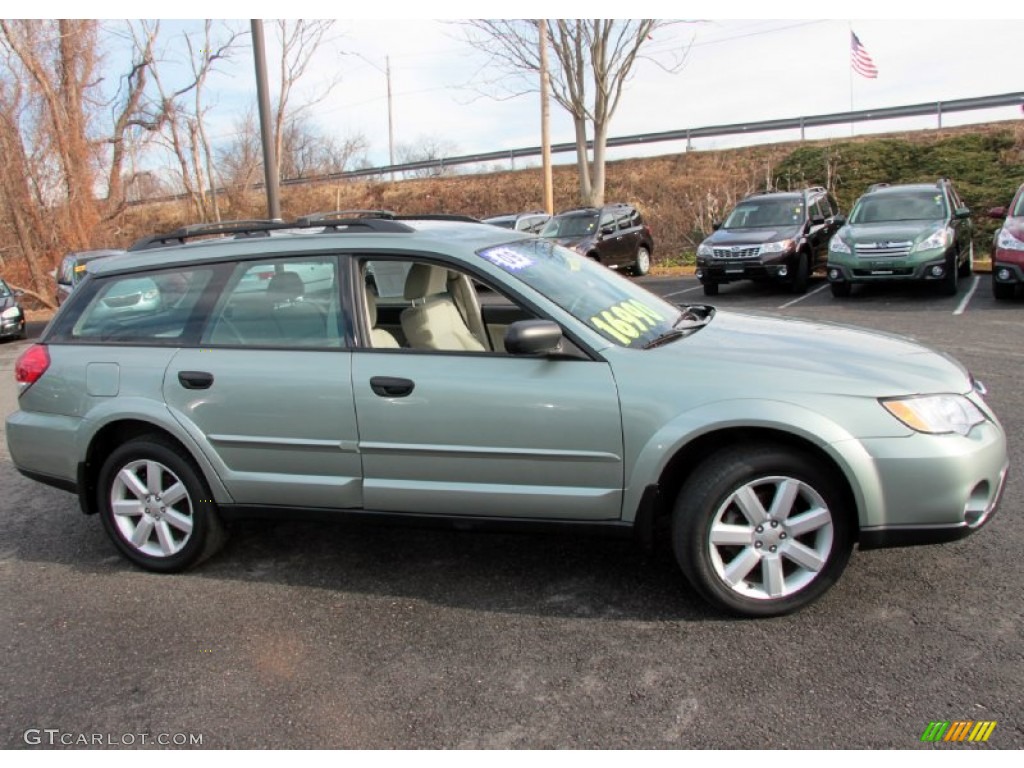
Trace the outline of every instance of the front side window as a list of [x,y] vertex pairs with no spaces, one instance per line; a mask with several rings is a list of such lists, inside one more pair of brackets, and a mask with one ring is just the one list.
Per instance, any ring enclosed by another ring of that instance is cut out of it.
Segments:
[[218,302],[202,341],[203,345],[218,346],[337,348],[344,346],[336,261],[332,256],[315,258],[244,262],[236,265],[223,294]]
[[610,270],[550,241],[528,240],[489,248],[478,252],[479,256],[535,290],[614,343],[621,346],[641,347],[673,329],[674,324],[680,316],[679,309]]
[[64,340],[173,343],[183,336],[197,304],[210,282],[213,272],[208,268],[179,271],[167,271],[106,277],[97,279],[96,290],[68,333],[58,334]]

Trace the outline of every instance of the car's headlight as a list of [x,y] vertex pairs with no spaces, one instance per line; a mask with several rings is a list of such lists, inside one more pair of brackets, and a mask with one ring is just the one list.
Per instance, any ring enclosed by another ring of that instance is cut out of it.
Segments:
[[960,395],[948,394],[885,399],[880,400],[883,407],[898,420],[915,431],[932,434],[943,434],[954,433],[966,436],[974,426],[986,420],[983,414],[969,399]]
[[7,319],[16,318],[20,317],[22,313],[20,307],[16,306],[5,309],[0,313],[0,317]]
[[761,246],[761,254],[782,253],[792,249],[794,245],[794,241],[790,239],[786,239],[781,241],[766,243]]
[[852,254],[852,248],[844,242],[838,235],[832,238],[829,244],[829,250],[834,253],[845,254]]
[[698,246],[697,252],[697,256],[702,257],[713,257],[713,251],[712,247],[703,243]]
[[953,231],[948,228],[943,228],[931,234],[931,235],[914,246],[913,251],[921,251],[946,247],[953,239]]
[[1003,228],[999,230],[997,238],[997,247],[1012,250],[1019,250],[1024,251],[1024,242],[1013,236],[1007,229]]

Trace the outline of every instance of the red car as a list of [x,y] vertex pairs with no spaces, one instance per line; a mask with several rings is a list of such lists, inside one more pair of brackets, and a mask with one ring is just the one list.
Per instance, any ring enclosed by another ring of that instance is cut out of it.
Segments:
[[1013,299],[1018,286],[1024,284],[1024,183],[1016,193],[1009,207],[1000,207],[989,209],[988,216],[995,218],[1005,218],[1003,226],[996,232],[992,250],[992,278],[993,294],[996,299]]

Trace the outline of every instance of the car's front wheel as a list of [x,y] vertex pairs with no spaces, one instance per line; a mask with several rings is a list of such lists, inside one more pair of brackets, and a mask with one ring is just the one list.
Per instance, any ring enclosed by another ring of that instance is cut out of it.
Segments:
[[846,566],[852,547],[850,514],[834,472],[813,457],[779,446],[765,444],[725,448],[701,463],[681,488],[672,516],[673,546],[679,565],[696,590],[710,602],[733,613],[754,617],[776,616],[796,611],[817,599],[834,584]]
[[98,481],[99,513],[105,529],[117,548],[132,562],[148,570],[170,572],[185,570],[213,554],[223,542],[224,532],[209,488],[190,458],[173,442],[156,434],[130,440],[113,451],[103,464]]
[[717,296],[719,293],[719,284],[716,282],[708,281],[703,283],[703,294],[706,296]]
[[790,285],[791,292],[797,294],[802,294],[807,291],[810,274],[810,264],[807,252],[802,252],[798,255],[793,276]]
[[852,292],[852,285],[848,282],[845,281],[841,282],[836,282],[830,283],[831,292],[834,298],[845,298],[850,296]]
[[1014,298],[1016,286],[1014,284],[998,283],[993,279],[992,287],[993,297],[998,300],[1010,300]]

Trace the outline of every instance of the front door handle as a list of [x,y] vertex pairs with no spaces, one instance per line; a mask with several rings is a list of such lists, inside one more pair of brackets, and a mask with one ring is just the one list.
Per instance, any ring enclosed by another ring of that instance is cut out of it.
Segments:
[[377,376],[370,379],[370,386],[374,393],[382,397],[404,397],[410,394],[413,390],[415,385],[413,381],[408,379],[395,377]]
[[209,388],[214,382],[214,375],[208,372],[198,371],[180,371],[178,374],[178,380],[183,387],[190,390],[205,389]]

